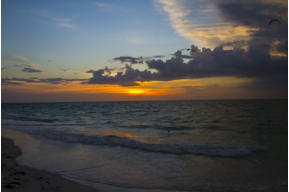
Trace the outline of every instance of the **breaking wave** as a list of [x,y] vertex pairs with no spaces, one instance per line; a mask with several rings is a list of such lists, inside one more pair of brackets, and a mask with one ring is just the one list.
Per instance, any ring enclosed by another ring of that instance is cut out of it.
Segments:
[[265,151],[267,148],[263,146],[230,146],[230,147],[207,145],[189,145],[167,144],[157,144],[145,143],[127,138],[112,135],[104,136],[99,136],[95,135],[93,136],[77,134],[78,133],[67,133],[63,131],[48,129],[41,129],[33,128],[25,129],[21,128],[17,128],[18,131],[29,133],[29,134],[42,136],[48,139],[53,140],[61,141],[69,143],[77,143],[89,145],[98,145],[115,146],[133,149],[145,151],[150,152],[156,152],[172,154],[184,154],[201,155],[208,156],[231,157],[239,157],[246,156],[258,151]]

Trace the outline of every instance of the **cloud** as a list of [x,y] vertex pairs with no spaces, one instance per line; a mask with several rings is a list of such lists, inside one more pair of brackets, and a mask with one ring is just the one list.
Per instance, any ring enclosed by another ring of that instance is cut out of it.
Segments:
[[24,69],[23,67],[22,72],[34,73],[43,72],[41,70],[28,67],[25,68]]
[[107,11],[115,11],[115,9],[122,10],[120,9],[121,7],[119,5],[111,3],[108,3],[104,1],[97,1],[93,3],[97,8],[98,9],[104,10]]
[[92,73],[93,75],[94,76],[87,81],[83,82],[83,84],[115,84],[125,86],[131,86],[140,85],[136,82],[139,81],[148,81],[153,80],[153,78],[154,74],[151,72],[147,70],[141,71],[137,69],[133,69],[131,66],[127,65],[125,67],[125,71],[123,72],[117,72],[115,76],[107,75],[105,75],[108,69],[104,69],[96,70],[97,71],[92,70],[88,71],[88,73]]
[[[154,55],[156,56],[144,57],[141,56],[139,57],[123,56],[114,58],[111,60],[116,61],[118,61],[122,63],[131,64],[143,64],[147,61],[158,58],[162,58],[166,56],[162,55]],[[188,56],[184,55],[182,56],[185,58]],[[173,53],[172,55],[174,55]]]
[[32,61],[31,61],[25,57],[23,56],[10,56],[2,58],[2,65],[8,65],[16,67],[27,67],[34,68],[32,67],[37,67],[41,66],[39,64]]
[[143,58],[141,57],[134,57],[126,56],[122,56],[120,57],[113,58],[113,61],[119,61],[122,63],[139,64],[142,64],[143,62]]
[[192,42],[201,45],[208,46],[212,48],[216,46],[221,43],[234,41],[237,40],[249,40],[250,35],[255,31],[259,29],[251,26],[241,25],[236,25],[229,20],[228,20],[218,11],[216,3],[220,1],[200,0],[196,0],[192,1],[186,0],[156,0],[157,4],[164,12],[168,14],[171,24],[178,34],[188,39]]
[[74,24],[72,19],[70,18],[64,18],[51,16],[47,16],[46,18],[52,21],[58,26],[62,28],[75,29],[77,28],[76,24]]
[[181,78],[191,78],[214,77],[224,76],[247,77],[257,78],[258,77],[269,77],[282,75],[286,75],[287,71],[287,57],[270,57],[269,50],[264,50],[261,48],[252,53],[250,45],[248,52],[240,48],[235,48],[232,50],[225,50],[220,46],[213,50],[206,48],[191,53],[192,59],[185,63],[181,56],[177,56],[171,59],[165,61],[159,60],[153,60],[146,63],[150,69],[156,69],[158,72],[158,76],[160,79],[169,80]]
[[39,64],[32,61],[23,56],[10,56],[2,58],[2,65],[9,66],[17,67],[22,68],[24,68],[20,71],[24,72],[33,73],[42,72],[41,70],[37,69],[40,65]]
[[1,80],[1,84],[4,85],[20,85],[23,83],[12,81],[11,81],[8,79],[2,78]]
[[2,85],[20,85],[26,83],[44,83],[57,84],[61,84],[69,82],[78,81],[84,81],[88,79],[74,79],[56,78],[2,78],[1,81]]
[[73,21],[72,17],[68,17],[56,16],[56,14],[55,13],[51,13],[45,10],[28,10],[29,13],[43,18],[50,21],[51,22],[58,26],[58,27],[70,29],[77,29],[77,26]]
[[[257,27],[258,31],[254,32],[251,36],[252,36],[252,40],[250,42],[252,55],[256,49],[260,50],[260,48],[266,49],[266,47],[272,49],[273,47],[276,51],[283,52],[287,55],[288,45],[288,32],[287,7],[285,7],[281,4],[263,3],[253,1],[250,3],[244,3],[236,1],[233,1],[229,3],[218,3],[218,9],[222,11],[223,16],[229,20],[239,25],[245,25],[251,27]],[[270,25],[268,24],[271,19],[277,19],[281,21],[281,23],[273,23]],[[274,45],[274,47],[271,46]]]
[[[144,62],[148,69],[143,71],[134,68],[126,64],[125,71],[119,72],[115,75],[106,75],[105,70],[101,69],[93,72],[93,77],[85,83],[96,84],[117,84],[127,86],[138,85],[138,82],[149,81],[167,81],[181,79],[188,79],[214,77],[228,77],[251,78],[253,81],[249,84],[243,85],[243,87],[258,87],[262,89],[270,88],[287,90],[288,66],[287,46],[288,44],[288,33],[287,8],[282,4],[276,4],[265,1],[224,1],[220,0],[218,1],[206,1],[214,4],[215,8],[219,11],[217,16],[221,16],[235,29],[240,29],[240,27],[246,30],[242,32],[248,38],[244,39],[230,35],[224,41],[220,38],[218,30],[214,32],[215,37],[219,38],[220,42],[214,49],[206,48],[200,48],[193,44],[190,50],[190,55],[183,55],[180,49],[173,56],[173,57],[167,60],[156,59],[144,60],[140,57],[137,58],[128,56],[115,58],[117,60],[132,64],[140,63]],[[187,20],[191,13],[184,5],[189,2],[185,0],[180,1],[172,0],[157,0],[163,5],[163,9],[170,14],[170,18],[178,31],[184,35],[184,29],[194,33],[195,29],[190,27],[191,21]],[[281,24],[268,25],[270,18],[280,18]],[[216,29],[216,26],[210,25],[211,29]],[[232,48],[229,50],[223,49],[228,46]],[[281,54],[272,54],[273,50]],[[234,31],[229,31],[225,33],[234,33]],[[250,32],[244,32],[248,29]]]
[[270,20],[275,19],[283,20],[285,24],[287,19],[286,15],[287,11],[287,7],[278,5],[277,4],[267,3],[261,1],[257,1],[245,2],[233,0],[234,1],[224,1],[217,4],[217,8],[221,11],[222,15],[229,21],[238,25],[242,25],[261,28],[268,27],[270,27],[268,25]]
[[[219,46],[212,50],[209,48],[204,48],[200,49],[196,46],[192,45],[190,55],[191,58],[187,62],[179,50],[171,59],[165,60],[155,59],[146,61],[145,63],[148,68],[148,70],[141,71],[133,68],[129,65],[126,65],[125,70],[114,75],[106,74],[107,69],[92,70],[88,72],[93,73],[93,77],[83,83],[94,84],[116,84],[124,86],[135,86],[140,84],[137,82],[152,81],[167,81],[181,79],[192,79],[214,77],[229,77],[250,78],[255,79],[254,84],[259,87],[262,83],[263,88],[269,85],[278,84],[279,87],[283,87],[287,85],[287,71],[288,67],[287,62],[288,57],[279,56],[276,57],[270,56],[270,45],[265,41],[262,46],[255,46],[255,40],[252,40],[248,45],[248,49],[246,50],[240,47],[238,43],[231,43],[230,45],[234,47],[232,50],[224,50],[222,45]],[[152,70],[157,72],[151,72]]]
[[[180,57],[184,59],[192,59],[192,56],[188,55],[183,55],[181,50],[176,51],[174,54],[171,55],[178,57]],[[187,50],[186,48],[185,50]]]
[[97,8],[102,8],[111,7],[111,4],[100,2],[95,2],[95,6],[99,7]]

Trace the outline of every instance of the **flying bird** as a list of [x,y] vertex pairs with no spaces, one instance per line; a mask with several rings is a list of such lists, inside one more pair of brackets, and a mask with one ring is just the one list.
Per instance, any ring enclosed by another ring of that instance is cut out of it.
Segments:
[[184,51],[182,50],[195,52],[197,51],[197,48],[186,48],[184,49],[180,49],[180,51]]
[[69,68],[65,69],[64,68],[60,68],[61,71],[65,72],[69,70]]
[[183,50],[189,51],[193,49],[190,48],[186,48],[184,49],[180,49],[180,51],[185,51]]
[[274,22],[276,22],[280,24],[281,24],[281,21],[277,19],[271,19],[268,24],[270,25]]

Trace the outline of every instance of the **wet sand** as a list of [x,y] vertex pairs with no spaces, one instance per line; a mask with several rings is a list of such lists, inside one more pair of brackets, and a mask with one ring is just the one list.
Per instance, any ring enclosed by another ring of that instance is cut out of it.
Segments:
[[[14,144],[13,140],[3,137],[2,138],[2,191],[5,192],[42,192],[40,191],[49,192],[62,192],[66,191],[77,192],[81,192],[104,191],[109,192],[113,191],[117,192],[142,191],[140,192],[150,191],[154,192],[167,191],[167,190],[150,189],[152,190],[129,188],[120,188],[116,186],[104,185],[98,183],[96,187],[98,190],[89,187],[66,179],[57,174],[51,173],[44,171],[17,164],[15,159],[21,155],[21,150]],[[248,191],[255,192],[283,192],[288,191],[287,185],[283,184],[285,185],[273,187],[268,189],[250,190]],[[26,154],[23,148],[24,143],[19,142],[27,139],[24,134],[18,134],[18,143],[16,139],[15,141],[19,147],[20,145],[24,154]],[[5,136],[9,136],[8,132],[16,133],[15,131],[5,130]],[[64,158],[59,156],[62,152],[56,154],[56,158]],[[26,146],[26,148],[34,149],[33,145],[29,145],[31,146]],[[43,147],[41,150],[47,152],[47,148]],[[99,173],[99,169],[97,172]]]
[[2,137],[1,141],[2,147],[1,156],[2,160],[1,164],[2,178],[1,180],[2,184],[1,191],[4,192],[41,192],[39,191],[48,192],[94,192],[98,191],[98,190],[77,183],[66,179],[58,175],[50,173],[46,171],[38,170],[30,168],[29,167],[17,164],[16,158],[21,155],[21,150],[16,146],[12,140],[4,137]]

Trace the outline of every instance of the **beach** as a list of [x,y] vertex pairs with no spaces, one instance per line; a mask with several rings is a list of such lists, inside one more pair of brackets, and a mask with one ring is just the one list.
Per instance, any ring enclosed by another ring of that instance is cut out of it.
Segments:
[[[226,191],[230,192],[281,191],[287,191],[287,117],[286,100],[241,101],[189,101],[167,102],[115,102],[93,103],[50,103],[28,104],[6,104],[2,106],[2,137],[10,138],[21,151],[14,149],[12,155],[8,155],[8,160],[17,158],[17,163],[28,167],[15,166],[15,159],[11,165],[12,169],[6,168],[7,158],[2,156],[4,167],[2,183],[4,191],[34,191],[40,191],[44,189],[48,191],[73,191],[62,186],[71,181],[97,189],[98,191],[137,192],[183,191],[212,192]],[[7,147],[2,147],[11,152],[12,141]],[[76,188],[72,188],[76,191],[84,191]],[[27,167],[37,169],[32,171]],[[25,175],[20,174],[24,169]],[[40,173],[48,176],[39,176]]]
[[14,191],[21,192],[41,192],[39,191],[48,192],[64,192],[68,191],[73,192],[94,192],[99,190],[81,185],[72,181],[66,179],[58,175],[50,173],[46,171],[39,170],[30,168],[29,167],[17,164],[16,158],[21,155],[21,150],[16,146],[12,140],[8,138],[3,137],[1,138],[2,150],[1,154],[2,162],[1,166],[2,174],[2,192],[10,192]]
[[[23,165],[19,165],[16,161],[16,158],[22,154],[21,150],[14,144],[13,140],[6,137],[1,137],[2,150],[1,154],[2,162],[2,185],[1,192],[42,192],[67,192],[65,191],[74,192],[92,192],[101,191],[94,188],[89,187],[66,179],[59,175],[42,170],[31,168]],[[283,192],[287,191],[287,185],[272,189],[264,190],[252,190],[255,192]],[[118,190],[123,191],[118,188],[106,188],[106,189],[114,191]],[[127,191],[131,191],[128,188]],[[162,191],[161,189],[156,191]],[[149,191],[154,191],[153,189]]]

